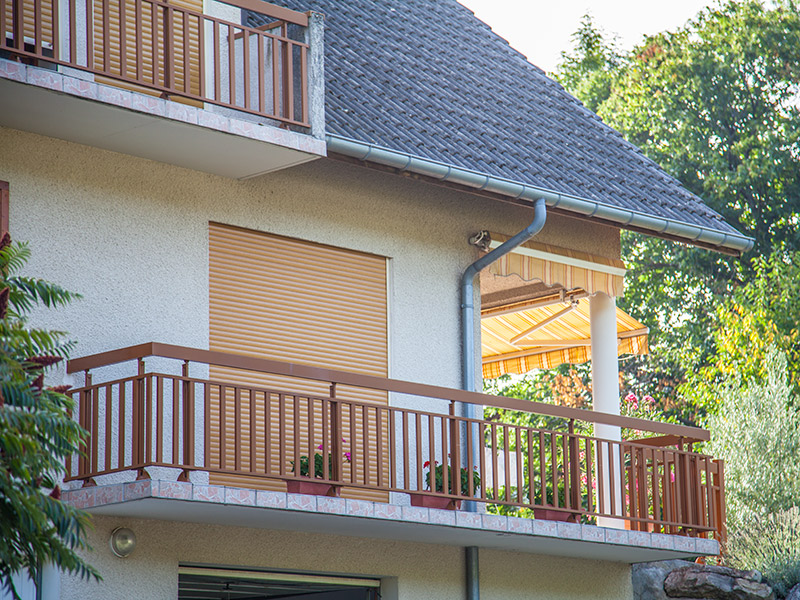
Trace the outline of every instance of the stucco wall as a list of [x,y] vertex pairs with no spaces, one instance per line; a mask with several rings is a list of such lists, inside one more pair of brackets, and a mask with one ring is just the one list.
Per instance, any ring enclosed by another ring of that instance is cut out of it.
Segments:
[[[93,584],[67,577],[62,578],[61,600],[140,598],[174,600],[177,596],[178,563],[184,563],[277,569],[380,578],[386,583],[382,591],[384,600],[462,600],[464,596],[464,549],[459,547],[416,543],[183,523],[97,517],[89,540],[95,550],[89,558],[104,576],[103,584]],[[559,558],[538,555],[482,549],[480,553],[481,596],[493,600],[518,600],[525,598],[540,600],[622,600],[632,597],[629,566],[617,563]],[[110,532],[117,526],[131,527],[137,535],[137,549],[128,559],[117,559],[108,549]]]
[[[67,309],[41,315],[38,323],[68,331],[78,342],[74,357],[152,340],[204,348],[208,343],[208,221],[215,221],[390,257],[390,377],[459,387],[460,369],[458,284],[461,271],[478,256],[466,239],[480,228],[513,233],[529,223],[533,211],[397,176],[326,159],[245,181],[237,181],[22,132],[0,128],[0,179],[11,183],[11,232],[16,240],[30,240],[33,253],[29,272],[56,282],[85,296]],[[618,230],[552,215],[537,240],[610,256],[619,256]]]

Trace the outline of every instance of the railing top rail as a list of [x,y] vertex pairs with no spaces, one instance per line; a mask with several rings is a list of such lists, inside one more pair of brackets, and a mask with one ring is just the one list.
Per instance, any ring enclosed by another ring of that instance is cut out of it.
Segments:
[[308,14],[303,13],[268,3],[261,0],[218,0],[221,2],[245,10],[254,12],[282,21],[306,27],[308,26]]
[[141,344],[69,360],[67,367],[68,374],[150,357],[157,357],[203,363],[213,365],[336,384],[446,400],[519,411],[658,433],[666,436],[673,435],[687,442],[710,440],[709,432],[699,428],[653,421],[549,404],[431,385],[279,361],[275,360],[154,342]]

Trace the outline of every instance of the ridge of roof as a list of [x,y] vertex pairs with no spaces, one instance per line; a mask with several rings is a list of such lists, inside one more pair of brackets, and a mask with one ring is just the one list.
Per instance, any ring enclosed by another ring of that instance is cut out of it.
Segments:
[[[271,0],[275,3],[298,10],[314,10],[325,14],[326,131],[334,138],[353,141],[482,176],[597,204],[601,208],[694,227],[722,239],[738,239],[736,253],[749,249],[747,239],[698,198],[588,109],[455,0]],[[679,238],[693,244],[697,240],[678,233]],[[261,24],[258,15],[250,15],[250,22]],[[578,206],[562,205],[568,211]]]

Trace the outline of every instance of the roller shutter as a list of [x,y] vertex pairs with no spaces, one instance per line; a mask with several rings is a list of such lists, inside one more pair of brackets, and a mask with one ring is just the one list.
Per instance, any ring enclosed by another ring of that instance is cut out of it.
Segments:
[[[212,223],[209,236],[210,349],[387,377],[387,317],[386,258]],[[209,372],[212,380],[237,382],[250,386],[292,391],[326,397],[330,393],[327,385],[216,367]],[[253,464],[260,472],[269,456],[272,471],[280,467],[274,463],[281,445],[292,444],[292,439],[281,439],[276,398],[269,403],[272,414],[267,441],[260,441],[258,455],[264,447],[264,456],[242,457],[243,464]],[[216,474],[211,478],[215,483],[279,490],[286,489],[283,482]],[[387,404],[387,393],[338,387],[337,397],[365,401],[383,406]],[[360,421],[352,427],[344,423],[345,431],[353,432],[355,444],[361,444],[365,429],[371,450],[379,451],[376,436],[377,422],[366,429]],[[342,496],[386,501],[386,494],[345,487]],[[250,436],[249,402],[240,399],[240,435]],[[256,407],[253,421],[258,431],[265,431],[265,409]],[[233,393],[225,397],[226,415],[235,415]],[[219,411],[212,411],[212,431],[219,425]],[[219,452],[220,442],[212,439],[212,457]],[[284,438],[291,437],[292,423],[285,423]],[[364,464],[356,464],[357,476],[363,474]],[[381,424],[383,440],[388,440],[385,424]],[[384,450],[383,469],[389,469]],[[368,462],[367,467],[374,472],[376,465]],[[302,413],[303,430],[308,416]],[[305,448],[309,440],[303,435],[302,443]],[[229,445],[233,436],[227,436],[225,443]],[[258,406],[267,406],[264,398]]]

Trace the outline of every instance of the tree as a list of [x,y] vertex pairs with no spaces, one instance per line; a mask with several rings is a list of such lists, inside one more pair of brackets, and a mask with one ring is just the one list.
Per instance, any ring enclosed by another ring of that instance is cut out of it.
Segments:
[[[558,78],[589,107],[595,107],[600,117],[742,231],[755,238],[755,256],[769,256],[775,251],[787,254],[800,243],[800,113],[797,97],[800,81],[800,15],[790,2],[767,9],[760,1],[744,0],[706,9],[679,31],[651,36],[635,49],[615,60],[602,60],[613,48],[586,19],[579,28],[576,55],[562,64]],[[627,361],[624,368],[632,385],[648,387],[659,395],[668,395],[676,405],[677,387],[686,374],[706,364],[716,349],[707,332],[717,326],[716,304],[728,297],[754,273],[749,257],[733,258],[623,231],[623,254],[629,266],[627,292],[620,304],[651,327],[651,358]],[[690,407],[681,414],[685,420],[696,420],[699,407]],[[596,77],[610,82],[608,89],[590,83]]]
[[11,244],[7,232],[0,242],[0,585],[17,597],[11,576],[26,571],[34,581],[42,565],[49,563],[87,578],[100,576],[75,551],[84,548],[88,515],[60,502],[59,476],[64,470],[64,458],[79,451],[84,431],[69,416],[74,405],[61,388],[46,388],[43,384],[45,370],[65,358],[72,344],[63,341],[64,334],[29,326],[26,315],[39,304],[49,308],[65,305],[78,296],[50,283],[17,274],[30,255],[25,244]]

